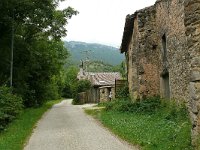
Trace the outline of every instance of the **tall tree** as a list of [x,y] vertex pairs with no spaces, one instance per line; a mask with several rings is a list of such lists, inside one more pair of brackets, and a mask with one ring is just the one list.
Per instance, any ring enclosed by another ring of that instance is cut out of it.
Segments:
[[[22,96],[26,105],[29,106],[40,104],[46,99],[49,91],[53,89],[52,86],[57,86],[56,84],[60,78],[56,77],[59,76],[63,65],[67,56],[67,50],[65,49],[61,40],[61,37],[66,36],[67,32],[65,26],[70,18],[77,13],[73,8],[69,7],[63,10],[57,10],[57,6],[62,0],[41,0],[43,1],[35,0],[0,0],[0,11],[1,9],[0,19],[0,84],[8,84],[10,80],[10,66],[11,54],[10,56],[12,34],[14,37],[14,54],[13,85],[14,91]],[[14,32],[11,31],[14,29]]]

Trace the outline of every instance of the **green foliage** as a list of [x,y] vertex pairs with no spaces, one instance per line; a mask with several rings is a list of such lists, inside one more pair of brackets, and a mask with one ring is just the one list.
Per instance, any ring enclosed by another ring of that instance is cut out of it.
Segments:
[[159,97],[151,97],[153,98],[148,98],[144,100],[140,101],[138,101],[134,102],[129,99],[125,98],[117,99],[110,102],[104,103],[106,110],[110,110],[123,112],[136,113],[146,113],[150,114],[158,110],[162,105],[161,106],[161,101]]
[[127,77],[127,73],[126,68],[125,61],[123,61],[118,65],[114,66],[112,70],[115,72],[120,72],[122,76],[122,77],[126,79]]
[[62,96],[66,98],[72,98],[72,89],[70,84],[67,83],[66,82],[62,91]]
[[123,87],[118,89],[116,92],[116,97],[119,98],[125,98],[130,99],[129,90],[128,84],[124,84],[126,85],[124,86]]
[[168,150],[166,149],[173,150],[192,150],[194,149],[191,144],[191,130],[192,126],[189,117],[186,107],[183,105],[178,105],[174,102],[167,101],[163,101],[156,97],[157,98],[151,98],[142,102],[136,102],[134,103],[128,100],[125,100],[110,102],[107,104],[104,103],[104,106],[106,106],[106,110],[101,112],[88,112],[91,114],[96,116],[104,125],[112,130],[116,134],[122,138],[133,144],[136,144],[140,146],[145,150]]
[[88,80],[79,80],[77,83],[76,90],[78,93],[87,91],[87,90],[91,88],[91,82]]
[[35,125],[44,113],[45,112],[55,104],[60,102],[60,100],[53,100],[49,101],[40,107],[34,108],[27,108],[23,110],[20,114],[17,119],[15,119],[13,123],[9,125],[7,129],[4,131],[0,133],[0,149],[3,150],[22,150],[24,147],[25,142],[26,142],[32,133],[35,126]]
[[73,89],[73,104],[80,104],[78,96],[78,93],[85,92],[91,88],[91,82],[88,80],[79,80],[76,84]]
[[79,104],[78,92],[79,93],[84,92],[90,89],[91,87],[91,82],[88,80],[78,80],[77,77],[78,72],[78,68],[74,66],[72,66],[70,67],[65,69],[64,78],[65,82],[63,91],[62,92],[64,97],[71,98],[73,98],[73,104]]
[[[18,66],[20,71],[21,70],[23,71],[21,72],[15,72],[14,80],[14,91],[22,96],[25,101],[25,106],[29,106],[27,107],[41,105],[43,104],[45,100],[52,99],[56,99],[60,97],[60,90],[58,86],[62,86],[61,81],[62,83],[62,66],[64,65],[67,54],[65,49],[63,46],[62,42],[52,41],[46,41],[41,39],[41,40],[35,42],[31,51],[30,60],[28,60],[26,64],[23,64],[24,68],[22,66]],[[24,60],[18,59],[20,60],[14,60],[19,63]]]
[[78,68],[74,66],[72,66],[70,67],[65,69],[64,74],[64,87],[62,91],[62,96],[68,98],[72,98],[73,96],[73,92],[77,84],[78,80],[77,81]]
[[[69,7],[63,10],[58,10],[57,7],[62,0],[50,0],[46,1],[30,0],[1,0],[0,5],[1,14],[0,15],[0,53],[0,85],[8,85],[10,80],[10,64],[11,36],[13,33],[14,39],[14,53],[13,86],[13,91],[22,97],[26,107],[42,105],[44,100],[56,98],[60,97],[63,86],[62,69],[68,54],[63,42],[61,42],[61,37],[66,35],[66,30],[65,26],[70,18],[79,12]],[[10,32],[14,29],[14,33]]]
[[113,71],[113,67],[115,67],[109,64],[107,64],[101,61],[91,61],[89,62],[85,62],[84,70],[85,69],[86,71],[86,64],[87,66],[87,71],[90,72],[112,72]]
[[4,86],[2,87],[0,87],[0,130],[4,130],[7,125],[14,120],[21,111],[23,107],[22,102],[23,104],[21,97],[14,95],[11,93],[11,89]]
[[101,116],[101,112],[103,108],[99,109],[86,109],[88,108],[84,109],[84,112],[87,114],[92,116],[96,119],[100,118]]
[[84,69],[88,71],[89,72],[120,72],[124,78],[125,71],[125,69],[124,71],[121,67],[121,65],[118,65],[114,66],[109,64],[102,61],[97,61],[92,60],[84,62]]
[[133,144],[137,144],[141,146],[144,150],[164,150],[166,149],[173,150],[175,149],[180,150],[184,149],[191,150],[193,149],[191,145],[191,137],[190,133],[191,129],[191,125],[188,116],[187,117],[186,115],[184,120],[180,120],[172,121],[166,120],[164,115],[165,111],[160,110],[160,111],[156,113],[151,115],[145,114],[137,114],[124,113],[118,112],[118,113],[111,111],[107,112],[103,112],[100,119],[101,119],[102,123],[108,127],[115,133],[124,139]]

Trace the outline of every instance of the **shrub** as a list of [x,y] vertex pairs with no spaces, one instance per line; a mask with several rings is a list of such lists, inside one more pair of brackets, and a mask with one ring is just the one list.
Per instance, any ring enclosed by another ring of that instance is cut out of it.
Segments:
[[152,113],[158,109],[162,106],[161,103],[161,99],[158,97],[150,97],[152,98],[147,98],[143,100],[134,102],[129,99],[122,98],[120,99],[113,100],[112,102],[108,102],[104,104],[106,108],[106,110],[111,110],[123,112],[127,112],[144,113]]
[[74,85],[73,90],[73,104],[80,104],[78,93],[85,92],[91,88],[91,82],[88,80],[80,80]]
[[9,123],[14,119],[15,119],[18,114],[19,114],[23,107],[23,103],[22,98],[18,96],[11,93],[11,89],[7,87],[3,86],[4,87],[0,87],[0,130],[6,129],[5,128],[8,124]]
[[66,98],[72,98],[72,91],[71,87],[67,82],[64,86],[62,93],[62,96]]
[[91,88],[91,82],[88,80],[79,80],[76,88],[77,88],[77,92],[80,93],[80,92],[84,92]]
[[129,98],[130,97],[129,92],[129,88],[127,83],[124,85],[125,86],[117,90],[116,95],[117,98]]

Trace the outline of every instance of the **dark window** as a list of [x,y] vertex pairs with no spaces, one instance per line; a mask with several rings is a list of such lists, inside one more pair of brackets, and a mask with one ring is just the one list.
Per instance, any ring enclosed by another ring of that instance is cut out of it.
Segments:
[[170,97],[170,85],[169,74],[167,62],[167,40],[166,35],[165,33],[162,37],[162,50],[163,62],[164,66],[162,75],[162,85],[163,97],[169,99]]
[[163,56],[163,61],[167,61],[167,40],[166,42],[167,38],[166,40],[166,35],[165,33],[162,37],[162,42],[163,50],[162,48]]
[[170,91],[169,78],[169,73],[168,72],[162,76],[162,82],[163,94],[164,98],[165,98],[169,99],[170,97]]

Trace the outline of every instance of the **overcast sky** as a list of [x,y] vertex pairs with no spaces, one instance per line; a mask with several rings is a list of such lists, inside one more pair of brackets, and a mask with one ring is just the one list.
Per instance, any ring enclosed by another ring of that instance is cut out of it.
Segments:
[[69,41],[80,41],[92,43],[97,43],[109,45],[119,47],[121,43],[123,32],[125,22],[125,18],[127,14],[133,14],[135,11],[154,4],[156,0],[101,0],[67,0],[60,4],[60,9],[66,8],[66,7],[70,6],[76,9],[79,13],[78,15],[74,16],[69,20],[69,24],[67,25],[68,35],[63,39]]

